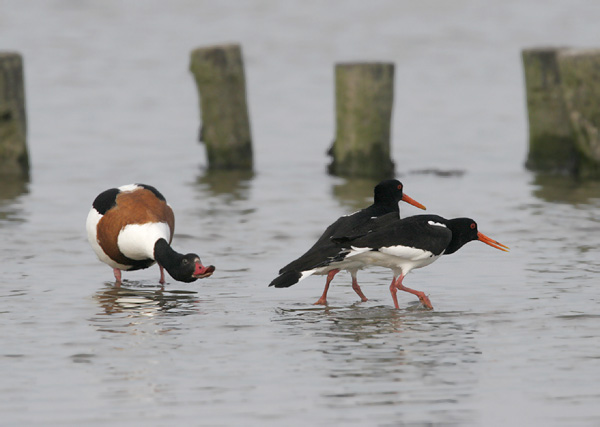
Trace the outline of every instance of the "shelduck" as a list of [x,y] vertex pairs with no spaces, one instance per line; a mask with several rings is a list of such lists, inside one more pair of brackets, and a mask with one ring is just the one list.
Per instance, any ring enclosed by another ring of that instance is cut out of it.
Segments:
[[153,186],[142,184],[130,184],[116,188],[112,188],[102,192],[94,200],[86,222],[86,227],[89,241],[95,253],[101,261],[112,267],[117,285],[121,284],[121,270],[131,271],[148,268],[157,262],[160,270],[160,283],[165,284],[164,269],[177,281],[190,282],[211,276],[215,270],[214,266],[203,267],[199,256],[193,253],[184,255],[177,252],[170,246],[173,237],[175,221],[174,214],[163,195]]

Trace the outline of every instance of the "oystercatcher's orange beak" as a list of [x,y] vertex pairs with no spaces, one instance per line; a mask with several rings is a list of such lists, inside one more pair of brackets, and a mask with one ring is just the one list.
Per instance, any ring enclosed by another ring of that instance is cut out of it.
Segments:
[[477,235],[478,236],[478,240],[483,242],[497,249],[508,252],[509,248],[506,246],[488,237],[479,231]]
[[401,200],[410,204],[416,207],[421,209],[426,210],[426,207],[408,196],[405,194],[404,193]]

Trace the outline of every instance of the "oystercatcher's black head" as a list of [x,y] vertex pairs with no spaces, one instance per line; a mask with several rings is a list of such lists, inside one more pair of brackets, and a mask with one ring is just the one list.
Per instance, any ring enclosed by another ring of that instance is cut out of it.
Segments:
[[375,204],[387,204],[391,205],[393,204],[397,205],[401,200],[421,209],[426,210],[425,206],[416,201],[403,193],[403,184],[399,181],[395,179],[385,180],[376,185],[374,189],[374,200]]
[[478,240],[502,251],[509,251],[508,247],[492,239],[478,231],[477,223],[472,218],[456,218],[448,221],[448,227],[452,232],[452,239],[448,247],[445,252],[445,254],[450,254],[458,250],[465,244],[474,240]]

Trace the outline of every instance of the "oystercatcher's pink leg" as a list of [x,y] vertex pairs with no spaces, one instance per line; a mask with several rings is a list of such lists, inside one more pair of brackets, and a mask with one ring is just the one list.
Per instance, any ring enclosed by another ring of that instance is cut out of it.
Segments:
[[351,274],[352,278],[352,288],[358,295],[361,299],[363,303],[364,302],[368,301],[368,299],[363,293],[359,285],[358,284],[356,276],[356,272],[352,272]]
[[[429,299],[424,292],[419,291],[406,287],[402,285],[402,281],[405,276],[401,274],[395,281],[395,287],[399,290],[405,291],[410,293],[416,295],[424,306],[429,309],[434,309]],[[395,301],[396,305],[396,308],[398,308],[397,301]]]
[[396,276],[394,276],[390,285],[390,290],[394,303],[396,309],[399,309],[399,303],[398,305],[397,295],[396,295],[398,290],[396,287],[395,283],[396,281]]
[[330,283],[333,279],[336,274],[340,271],[339,269],[335,269],[330,271],[327,276],[327,279],[324,291],[322,295],[317,302],[314,303],[314,305],[327,305],[327,301],[326,298]]

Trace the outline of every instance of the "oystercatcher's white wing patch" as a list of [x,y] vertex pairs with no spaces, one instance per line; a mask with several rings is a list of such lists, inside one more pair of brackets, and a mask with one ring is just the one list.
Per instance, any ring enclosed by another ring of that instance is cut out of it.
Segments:
[[302,272],[301,277],[297,280],[300,281],[301,281],[307,277],[311,276],[313,274],[318,270],[316,269],[310,269],[312,270],[307,270]]
[[427,224],[434,226],[438,226],[442,227],[447,228],[445,224],[439,223],[431,220],[427,222],[429,223]]
[[346,257],[347,258],[348,258],[359,255],[372,250],[371,248],[367,247],[362,248],[358,247],[351,246],[351,249],[349,253]]
[[432,252],[412,247],[397,245],[398,246],[383,247],[379,248],[379,252],[396,257],[407,260],[417,261],[429,258],[433,255]]

